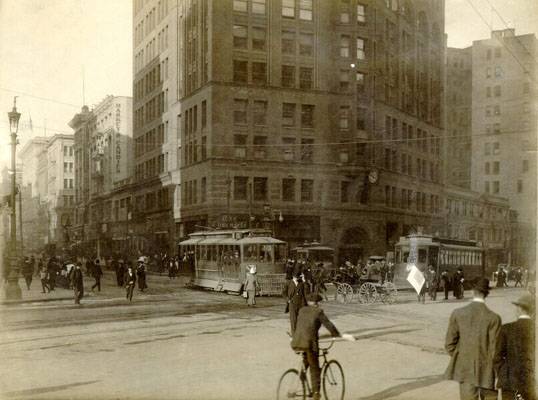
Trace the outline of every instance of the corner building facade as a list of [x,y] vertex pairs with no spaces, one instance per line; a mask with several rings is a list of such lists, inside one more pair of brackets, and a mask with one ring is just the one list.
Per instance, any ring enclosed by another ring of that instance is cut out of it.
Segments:
[[444,32],[444,1],[373,1],[259,0],[205,1],[184,0],[178,2],[178,84],[181,113],[177,118],[180,137],[181,213],[177,221],[181,237],[204,226],[221,227],[266,227],[293,246],[306,240],[319,240],[336,248],[340,259],[349,258],[355,262],[359,258],[391,251],[398,237],[416,229],[441,234],[446,224],[442,199],[442,137],[445,43]]

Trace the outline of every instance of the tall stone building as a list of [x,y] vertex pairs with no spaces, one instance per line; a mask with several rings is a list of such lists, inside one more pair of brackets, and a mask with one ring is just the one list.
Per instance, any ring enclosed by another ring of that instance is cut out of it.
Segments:
[[536,71],[537,41],[534,34],[520,35],[516,36],[514,28],[491,32],[491,38],[473,42],[472,51],[472,133],[473,131],[471,186],[473,190],[508,198],[511,208],[517,212],[523,234],[521,236],[528,238],[526,242],[516,242],[518,248],[513,250],[516,256],[514,262],[530,264],[535,259],[534,240],[536,233],[536,172],[537,126],[537,76]]
[[[182,35],[179,31],[180,14],[177,0],[134,0],[133,5],[133,25],[134,29],[133,48],[133,129],[134,151],[134,174],[131,188],[132,194],[132,217],[129,228],[136,249],[143,252],[164,251],[168,252],[175,247],[177,237],[174,219],[179,217],[179,152],[180,140],[177,122],[180,118],[180,105],[178,98],[180,91],[177,80],[179,59],[178,38]],[[191,38],[201,44],[199,38]]]
[[31,196],[43,199],[47,196],[47,188],[46,167],[43,171],[44,159],[46,166],[47,152],[47,148],[50,138],[51,137],[40,136],[36,136],[31,139],[23,146],[18,155],[23,165],[24,171],[22,185],[31,185]]
[[[361,1],[267,0],[198,1],[184,0],[177,3],[177,37],[179,53],[169,60],[168,76],[177,76],[178,99],[177,133],[181,146],[179,164],[181,193],[180,214],[174,215],[180,237],[207,226],[222,227],[262,226],[273,229],[276,236],[294,245],[305,240],[320,240],[337,248],[340,257],[357,258],[390,250],[399,236],[419,227],[434,233],[443,229],[441,138],[442,134],[445,56],[444,1]],[[141,6],[135,2],[135,26],[140,25],[153,1]],[[135,131],[142,135],[140,117],[146,113],[135,103]],[[143,41],[135,47],[135,65],[147,43]],[[150,59],[161,62],[164,56],[152,53]],[[135,73],[135,91],[143,72]],[[158,84],[153,94],[163,92]]]
[[454,48],[447,48],[446,79],[447,83],[446,94],[446,132],[445,183],[469,189],[471,185],[472,113],[472,47],[462,49]]

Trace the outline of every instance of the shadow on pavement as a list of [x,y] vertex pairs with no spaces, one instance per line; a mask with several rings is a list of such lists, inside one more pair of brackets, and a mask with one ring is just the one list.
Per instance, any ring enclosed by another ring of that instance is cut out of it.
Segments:
[[89,381],[73,383],[70,384],[53,386],[37,388],[25,390],[2,393],[0,395],[1,398],[15,398],[20,397],[27,398],[30,396],[60,391],[68,389],[74,387],[88,385],[100,382],[99,380],[92,380],[94,381]]
[[444,380],[443,375],[432,375],[416,378],[409,378],[414,380],[410,381],[412,382],[403,383],[384,390],[380,392],[365,397],[361,397],[356,400],[382,400],[394,397],[406,392],[407,392],[435,384],[440,382]]

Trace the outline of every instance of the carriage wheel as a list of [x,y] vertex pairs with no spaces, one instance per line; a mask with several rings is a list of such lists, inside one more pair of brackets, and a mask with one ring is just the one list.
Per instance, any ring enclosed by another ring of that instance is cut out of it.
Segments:
[[361,303],[372,303],[376,301],[377,296],[377,292],[376,288],[374,284],[370,282],[364,282],[360,287],[358,293],[359,299]]
[[396,301],[397,293],[397,289],[393,282],[385,282],[382,286],[383,290],[383,294],[381,297],[382,302],[388,304],[392,304]]
[[337,287],[336,300],[342,303],[349,303],[352,301],[353,295],[353,289],[350,284],[344,283],[339,283]]

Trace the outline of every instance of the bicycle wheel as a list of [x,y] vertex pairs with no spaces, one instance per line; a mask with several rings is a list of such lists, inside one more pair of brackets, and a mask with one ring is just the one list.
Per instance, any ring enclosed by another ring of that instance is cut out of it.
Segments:
[[306,400],[306,393],[305,382],[299,378],[299,372],[295,369],[288,369],[280,378],[277,390],[277,400],[294,399],[301,399]]
[[323,368],[322,373],[322,379],[323,391],[325,400],[343,400],[345,391],[345,383],[343,370],[341,366],[338,361],[334,360],[329,360]]

